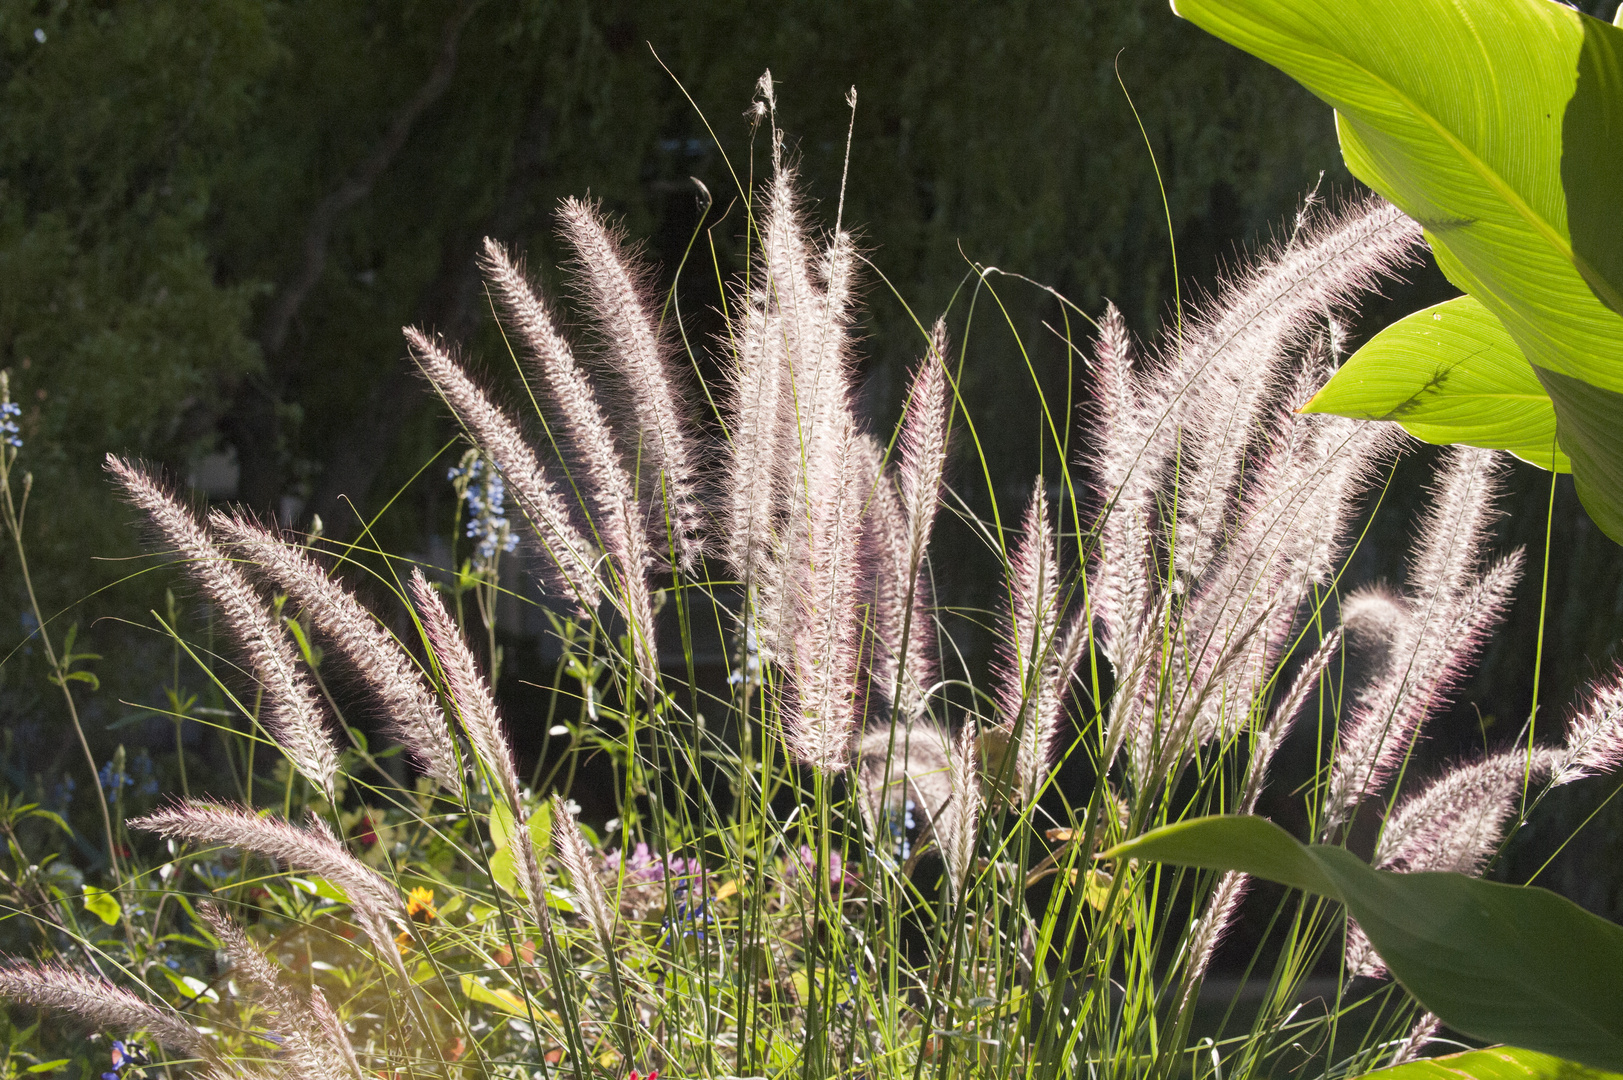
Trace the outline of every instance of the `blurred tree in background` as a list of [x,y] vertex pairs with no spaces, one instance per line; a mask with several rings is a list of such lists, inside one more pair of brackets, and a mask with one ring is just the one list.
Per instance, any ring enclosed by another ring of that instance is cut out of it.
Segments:
[[[868,275],[863,368],[874,408],[890,417],[900,405],[901,378],[920,346],[905,301],[928,324],[955,296],[953,333],[962,342],[974,262],[1050,284],[1090,312],[1114,298],[1136,328],[1152,327],[1174,300],[1173,230],[1183,297],[1210,281],[1224,256],[1287,220],[1326,171],[1325,191],[1351,183],[1341,168],[1329,110],[1285,76],[1178,20],[1161,1],[974,4],[850,1],[752,6],[578,0],[0,2],[0,361],[23,403],[24,466],[35,473],[31,547],[48,612],[81,600],[124,572],[130,519],[100,479],[108,450],[164,462],[211,496],[351,537],[424,464],[452,432],[404,360],[399,327],[423,323],[494,358],[502,347],[489,318],[473,255],[492,235],[530,254],[532,271],[554,285],[552,214],[559,198],[588,192],[623,218],[669,280],[698,228],[706,226],[677,286],[683,316],[701,350],[719,324],[709,242],[730,268],[742,257],[738,177],[749,182],[751,128],[742,116],[757,76],[769,66],[779,82],[783,126],[824,221],[832,221],[851,116],[843,99],[853,83],[859,93],[845,206],[877,270]],[[990,277],[1004,310],[982,295],[968,336],[967,390],[996,476],[1018,494],[1041,466],[1030,434],[1037,403],[1007,323],[1017,328],[1044,385],[1082,393],[1086,377],[1045,323],[1060,328],[1064,312],[1048,295],[1007,278]],[[1616,553],[1558,486],[1543,699],[1557,705],[1614,651],[1623,602]],[[1530,703],[1540,581],[1535,570],[1510,628],[1463,697],[1519,724]],[[453,500],[433,472],[383,524],[380,539],[397,552],[445,531]],[[1515,541],[1529,543],[1530,564],[1541,559],[1548,484],[1518,473]],[[1449,294],[1434,270],[1395,295],[1382,320]],[[0,653],[29,632],[8,570]],[[1371,533],[1359,569],[1391,578],[1396,544]],[[6,682],[0,720],[50,708]],[[126,586],[106,609],[90,603],[73,619],[116,608],[128,615],[153,598]],[[1476,704],[1454,717],[1459,746],[1479,741]],[[965,570],[953,600],[986,601]],[[106,652],[116,624],[86,628]]]
[[[745,170],[750,130],[741,115],[760,70],[772,66],[807,181],[825,201],[837,196],[852,83],[860,90],[847,211],[879,268],[926,320],[941,310],[975,259],[1049,282],[1088,308],[1110,295],[1147,326],[1172,296],[1167,225],[1150,157],[1116,77],[1117,55],[1159,157],[1184,264],[1208,275],[1216,255],[1282,217],[1335,155],[1329,116],[1290,82],[1172,18],[1161,5],[780,5],[742,17],[731,5],[538,2],[218,3],[8,5],[3,17],[5,115],[0,168],[0,353],[29,405],[30,464],[53,497],[38,526],[73,538],[61,555],[129,549],[97,473],[106,449],[149,455],[206,484],[287,520],[318,512],[339,532],[353,520],[339,496],[365,509],[418,467],[443,428],[404,363],[398,326],[421,321],[470,341],[489,324],[472,257],[485,234],[516,243],[544,278],[556,253],[550,218],[560,196],[590,192],[622,216],[668,275],[699,222],[693,175],[716,194],[710,223],[724,259],[736,259],[742,215],[723,153]],[[882,388],[916,348],[901,308],[873,278],[869,354]],[[689,315],[716,304],[713,275],[688,269]],[[63,603],[84,591],[68,559],[53,566]]]

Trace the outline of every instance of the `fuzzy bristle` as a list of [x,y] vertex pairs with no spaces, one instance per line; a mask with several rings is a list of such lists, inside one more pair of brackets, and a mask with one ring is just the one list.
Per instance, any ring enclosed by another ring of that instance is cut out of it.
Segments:
[[499,244],[487,239],[481,260],[507,321],[524,343],[533,369],[547,392],[547,399],[556,409],[585,470],[579,485],[587,494],[604,547],[613,559],[616,601],[631,628],[635,656],[645,684],[651,689],[658,676],[652,610],[647,575],[652,563],[642,508],[631,477],[625,471],[613,433],[601,409],[590,381],[575,360],[568,343],[557,332],[543,302]]
[[449,691],[449,695],[471,744],[486,768],[499,784],[503,795],[516,812],[520,806],[520,786],[510,744],[504,732],[494,697],[462,633],[453,620],[436,590],[419,569],[414,569],[409,584],[409,590]]
[[847,430],[822,467],[826,472],[807,483],[809,504],[797,511],[806,518],[804,544],[791,568],[795,593],[792,669],[793,704],[785,726],[791,751],[803,763],[832,773],[849,767],[856,724],[858,636],[857,579],[862,497],[856,432]]
[[193,799],[129,821],[128,826],[172,839],[240,848],[327,879],[343,890],[376,951],[398,966],[398,956],[388,923],[404,925],[405,909],[397,890],[386,879],[351,855],[318,817],[312,816],[305,830],[239,806]]
[[[310,1004],[303,1002],[288,981],[283,971],[251,942],[244,931],[212,902],[199,902],[197,910],[221,944],[236,977],[249,988],[250,993],[267,1007],[278,1021],[285,1054],[298,1076],[315,1080],[360,1080],[364,1077],[349,1041],[317,989]],[[321,1009],[311,1007],[319,999]]]
[[555,594],[575,605],[578,614],[585,616],[596,610],[601,594],[591,546],[572,521],[567,507],[514,422],[486,396],[443,346],[418,330],[408,327],[404,331],[418,366],[481,449],[494,461],[536,532],[545,556],[545,575]]
[[1380,788],[1407,754],[1423,720],[1443,705],[1447,695],[1492,628],[1501,620],[1521,571],[1522,553],[1517,551],[1479,572],[1489,534],[1496,473],[1493,452],[1462,448],[1454,450],[1420,532],[1419,555],[1411,567],[1409,595],[1403,599],[1404,616],[1390,629],[1394,635],[1385,668],[1360,695],[1341,734],[1332,768],[1326,829],[1346,821],[1360,800]]
[[226,513],[215,511],[209,519],[217,532],[308,613],[314,625],[350,663],[383,705],[386,729],[406,747],[422,771],[453,793],[460,791],[460,765],[443,713],[415,664],[397,642],[343,585],[328,575],[305,551],[290,544],[242,512]]
[[61,965],[0,964],[0,996],[22,1005],[68,1013],[99,1030],[146,1031],[163,1046],[175,1052],[217,1063],[218,1056],[202,1034],[174,1012],[161,1009],[111,984]]
[[978,764],[977,746],[972,728],[965,725],[954,742],[949,755],[948,770],[951,783],[951,798],[934,819],[933,828],[955,895],[961,895],[968,886],[969,874],[974,867],[983,803]]
[[695,495],[697,472],[678,394],[654,325],[638,287],[638,273],[631,269],[620,242],[606,226],[594,206],[578,199],[565,199],[561,213],[563,234],[577,255],[589,286],[592,303],[609,347],[606,355],[632,390],[632,402],[643,436],[637,457],[651,464],[652,487],[669,515],[670,542],[684,571],[693,572],[702,553],[701,517]]
[[218,610],[230,634],[246,654],[251,670],[266,695],[261,720],[295,767],[331,800],[339,753],[324,723],[319,694],[301,667],[292,643],[243,574],[216,546],[203,525],[146,469],[109,454],[105,465],[122,486],[129,501],[146,513],[165,542],[184,560],[187,571]]
[[555,793],[552,798],[552,830],[554,845],[560,861],[569,875],[581,907],[606,951],[614,950],[615,919],[590,848],[574,817]]
[[929,619],[930,590],[925,561],[933,533],[946,464],[951,405],[945,367],[948,345],[945,321],[937,321],[932,331],[930,348],[916,370],[900,434],[901,463],[899,473],[901,507],[906,519],[906,540],[897,587],[907,611],[905,636],[891,646],[898,659],[899,677],[895,706],[902,717],[912,719],[923,711],[926,694],[934,678],[937,665],[934,636]]
[[1042,781],[1048,748],[1064,704],[1055,692],[1064,690],[1049,677],[1059,653],[1060,586],[1053,528],[1042,478],[1038,478],[1022,524],[1020,537],[1010,555],[1007,587],[1009,606],[1001,652],[999,688],[999,724],[1018,744],[1014,766],[1018,793],[1023,800],[1033,797]]

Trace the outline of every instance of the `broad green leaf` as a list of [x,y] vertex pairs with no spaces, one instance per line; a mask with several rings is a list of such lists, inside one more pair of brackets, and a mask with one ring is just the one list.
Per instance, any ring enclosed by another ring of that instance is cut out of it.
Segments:
[[26,1071],[31,1074],[35,1074],[52,1071],[71,1063],[71,1059],[57,1059],[50,1061],[43,1062],[30,1066]]
[[1101,858],[1134,858],[1245,873],[1338,900],[1356,918],[1394,977],[1423,1005],[1456,1030],[1490,1042],[1502,1042],[1569,1059],[1597,1069],[1623,1071],[1623,929],[1544,889],[1492,883],[1449,872],[1400,874],[1374,870],[1343,848],[1301,844],[1272,822],[1248,815],[1197,818],[1157,829],[1104,853]]
[[1571,1061],[1516,1047],[1502,1046],[1413,1061],[1366,1074],[1368,1080],[1526,1080],[1617,1080],[1618,1074],[1591,1070]]
[[1301,411],[1330,413],[1362,419],[1395,421],[1416,438],[1439,444],[1465,443],[1473,446],[1506,450],[1542,468],[1570,473],[1572,464],[1556,446],[1556,416],[1549,396],[1500,322],[1472,297],[1465,296],[1419,311],[1385,328],[1355,353]]
[[219,994],[209,984],[195,977],[181,974],[161,965],[158,969],[186,999],[188,1003],[203,1001],[210,1003],[219,1003]]
[[[498,800],[493,804],[489,820],[489,826],[495,848],[490,857],[490,867],[493,879],[499,887],[510,895],[518,895],[519,889],[516,879],[516,860],[510,844],[513,831],[513,816],[506,804]],[[543,803],[530,814],[527,823],[533,847],[540,858],[550,843],[551,817],[550,804]]]
[[121,915],[121,907],[115,896],[109,892],[88,884],[84,889],[83,900],[85,909],[96,916],[105,924],[110,926],[117,923]]
[[1335,108],[1343,155],[1352,173],[1422,223],[1443,273],[1500,320],[1553,401],[1561,449],[1570,457],[1579,494],[1592,517],[1612,538],[1623,540],[1623,316],[1623,177],[1618,148],[1623,145],[1623,31],[1548,0],[1173,0],[1178,14],[1282,69]]
[[[463,993],[471,1000],[493,1006],[511,1015],[528,1019],[532,1016],[531,1008],[517,995],[505,989],[492,989],[473,977],[465,974],[460,977]],[[542,1010],[536,1007],[533,1014],[541,1016]]]
[[516,858],[510,846],[505,845],[495,849],[489,859],[490,872],[495,883],[501,890],[511,896],[518,895]]

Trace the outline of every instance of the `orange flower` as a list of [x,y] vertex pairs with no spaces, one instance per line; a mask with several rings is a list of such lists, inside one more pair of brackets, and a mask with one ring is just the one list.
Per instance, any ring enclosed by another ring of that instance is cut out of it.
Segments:
[[418,886],[412,889],[407,900],[407,915],[414,921],[425,924],[434,921],[438,916],[437,910],[434,903],[434,893],[430,888]]

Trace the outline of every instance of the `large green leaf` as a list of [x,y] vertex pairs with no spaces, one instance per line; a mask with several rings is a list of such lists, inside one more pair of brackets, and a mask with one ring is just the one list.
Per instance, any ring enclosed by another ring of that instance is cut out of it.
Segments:
[[1592,1070],[1567,1060],[1516,1047],[1502,1046],[1413,1061],[1364,1075],[1371,1080],[1617,1080],[1618,1074]]
[[1594,520],[1616,540],[1623,535],[1623,238],[1623,31],[1548,0],[1173,0],[1177,13],[1287,72],[1334,107],[1348,169],[1421,223],[1444,273],[1500,320],[1552,399],[1561,448],[1570,456],[1578,490]]
[[1543,468],[1570,473],[1570,460],[1556,447],[1556,416],[1551,400],[1501,323],[1475,299],[1466,295],[1417,312],[1387,327],[1356,352],[1301,411],[1397,422],[1418,439],[1440,444],[1461,443],[1506,451]]
[[1339,900],[1356,919],[1395,978],[1422,1004],[1454,1029],[1487,1041],[1508,1043],[1612,1071],[1623,1070],[1623,929],[1544,889],[1492,883],[1449,872],[1401,874],[1375,870],[1341,847],[1301,844],[1272,822],[1251,815],[1199,818],[1157,829],[1104,853],[1101,858],[1134,858],[1245,873]]

